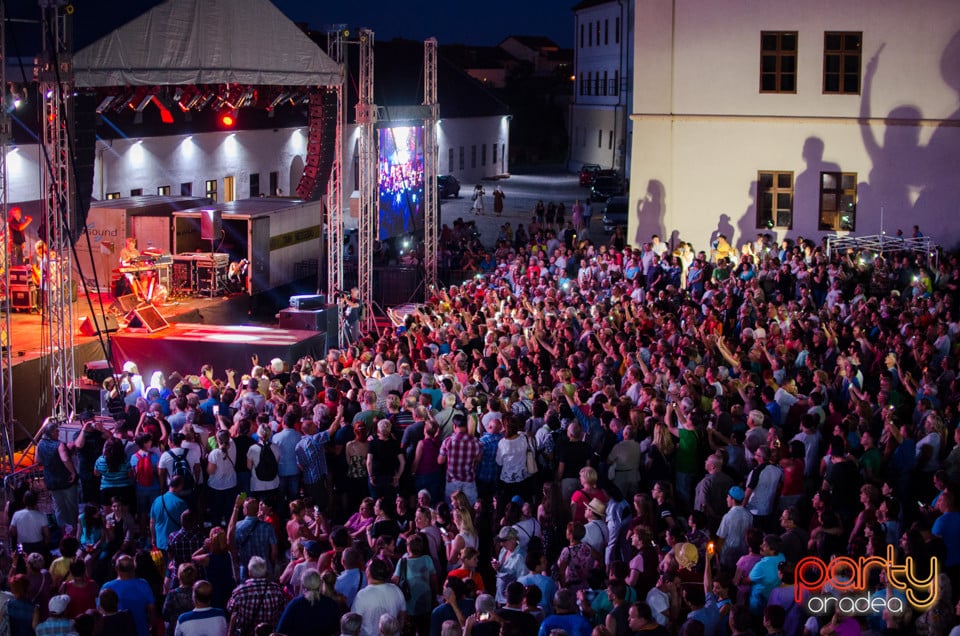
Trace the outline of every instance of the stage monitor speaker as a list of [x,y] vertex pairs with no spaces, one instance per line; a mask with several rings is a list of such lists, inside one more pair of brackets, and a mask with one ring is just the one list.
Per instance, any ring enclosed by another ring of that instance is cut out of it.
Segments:
[[118,331],[118,323],[116,317],[110,313],[102,316],[94,316],[94,320],[86,316],[81,317],[79,325],[79,334],[85,336],[93,336],[99,333],[110,333]]
[[170,325],[154,306],[150,305],[146,305],[133,310],[133,317],[128,326],[135,327],[145,327],[150,334],[166,328]]
[[324,309],[327,303],[327,298],[325,294],[316,294],[314,295],[299,295],[291,296],[289,300],[289,307],[293,309],[304,310]]
[[105,379],[111,376],[111,370],[108,361],[104,359],[105,360],[95,360],[84,363],[84,376],[97,384],[102,384]]
[[215,241],[220,239],[222,234],[222,211],[217,209],[201,209],[201,240]]
[[116,299],[123,313],[128,313],[138,306],[139,300],[135,294],[127,294],[118,297]]

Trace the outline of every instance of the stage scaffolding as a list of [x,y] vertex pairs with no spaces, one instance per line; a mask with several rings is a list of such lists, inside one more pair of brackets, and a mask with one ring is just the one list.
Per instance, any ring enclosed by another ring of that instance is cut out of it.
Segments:
[[[336,292],[343,290],[343,247],[344,225],[342,170],[342,149],[344,129],[343,88],[343,74],[345,66],[344,29],[328,32],[327,49],[328,54],[341,68],[341,80],[332,90],[336,90],[337,123],[334,144],[334,156],[328,184],[326,201],[327,211],[327,290],[328,298],[333,300]],[[347,327],[343,312],[339,310],[339,302],[338,307],[337,339],[338,345],[343,346],[347,341],[346,331]]]
[[366,332],[374,329],[374,305],[372,295],[373,261],[373,247],[377,231],[378,211],[376,203],[377,185],[377,166],[376,145],[374,137],[377,118],[377,108],[374,102],[374,31],[362,28],[359,33],[359,76],[358,99],[356,107],[356,122],[360,128],[359,147],[359,219],[358,242],[358,286],[362,311],[361,329]]
[[869,252],[884,256],[894,253],[908,252],[923,256],[929,269],[937,266],[939,262],[939,247],[934,240],[928,237],[892,237],[885,234],[865,236],[835,236],[827,237],[827,255],[832,258],[834,251],[843,251],[851,249],[863,252]]
[[[3,217],[4,228],[0,235],[0,260],[2,264],[3,304],[2,308],[3,314],[0,318],[0,384],[0,421],[3,427],[2,436],[2,448],[4,467],[4,472],[12,472],[14,468],[13,459],[14,433],[12,389],[12,362],[11,333],[11,309],[9,243],[7,216]],[[0,2],[0,88],[3,92],[0,110],[0,208],[4,215],[8,215],[8,190],[6,157],[11,139],[11,116],[7,113],[5,104],[7,88],[6,23],[6,2]]]
[[437,283],[438,237],[439,217],[437,187],[438,165],[437,127],[439,106],[437,99],[437,41],[434,37],[424,41],[424,98],[423,105],[429,109],[429,117],[424,120],[424,199],[425,207],[424,230],[424,296],[428,299]]

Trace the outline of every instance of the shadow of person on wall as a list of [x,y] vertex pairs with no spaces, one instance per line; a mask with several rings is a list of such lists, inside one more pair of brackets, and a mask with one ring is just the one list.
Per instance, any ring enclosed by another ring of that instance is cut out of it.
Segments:
[[[922,115],[918,108],[908,105],[898,106],[890,111],[885,119],[882,143],[877,138],[871,125],[871,109],[870,104],[873,91],[873,82],[885,44],[881,44],[866,66],[862,85],[859,123],[864,146],[872,164],[867,180],[858,184],[857,207],[860,212],[877,219],[876,228],[882,230],[881,224],[909,218],[913,204],[911,198],[911,187],[918,187],[922,184],[924,169],[922,165],[918,123]],[[820,229],[834,229],[821,226]]]
[[641,245],[646,237],[656,234],[662,236],[666,236],[666,230],[663,226],[665,211],[665,189],[662,182],[652,178],[648,183],[645,196],[638,201],[636,209],[637,220],[634,245]]
[[[952,215],[960,196],[960,181],[957,177],[957,173],[960,168],[960,130],[955,125],[960,118],[960,107],[951,114],[943,118],[942,123],[935,129],[922,153],[923,160],[918,162],[922,165],[924,183],[920,184],[922,189],[914,205],[912,217],[914,222],[920,224],[922,228],[942,221]],[[952,37],[945,48],[940,61],[941,76],[946,84],[958,93],[958,101],[960,101],[960,31]],[[955,232],[950,240],[954,242],[957,238]]]
[[728,242],[732,241],[734,238],[735,229],[731,222],[730,216],[724,213],[719,216],[717,229],[712,232],[710,238],[710,250],[716,249],[718,239],[721,235],[725,237]]
[[[788,216],[783,213],[777,201],[773,201],[773,215],[770,220],[774,224],[762,229],[771,231],[775,227],[796,229],[802,234],[811,230],[816,231],[820,226],[819,215],[821,173],[839,173],[841,169],[837,163],[827,162],[823,159],[825,147],[823,140],[818,137],[807,137],[801,154],[807,168],[796,177],[794,188],[794,206]],[[757,191],[756,204],[766,207],[769,193]],[[812,226],[806,222],[803,227],[798,227],[794,219],[814,219]],[[814,209],[797,209],[796,205],[797,201],[806,202]],[[757,222],[767,221],[757,214]]]

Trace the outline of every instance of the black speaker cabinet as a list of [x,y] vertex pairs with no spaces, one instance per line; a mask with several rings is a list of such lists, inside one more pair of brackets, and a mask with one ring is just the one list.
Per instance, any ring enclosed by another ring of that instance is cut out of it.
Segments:
[[[102,384],[105,379],[111,375],[111,370],[107,360],[95,360],[84,363],[84,374],[89,380],[98,384]],[[97,410],[99,412],[99,403]]]

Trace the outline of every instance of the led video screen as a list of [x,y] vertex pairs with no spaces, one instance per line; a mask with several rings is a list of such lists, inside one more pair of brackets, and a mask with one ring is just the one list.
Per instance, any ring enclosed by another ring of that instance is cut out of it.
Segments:
[[408,126],[383,128],[379,129],[379,159],[378,182],[379,208],[379,236],[381,240],[421,230],[423,226],[424,169],[423,126]]

